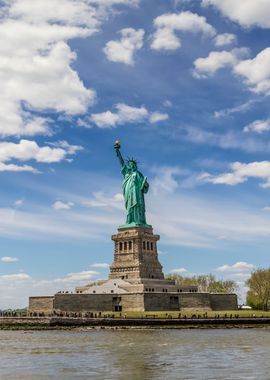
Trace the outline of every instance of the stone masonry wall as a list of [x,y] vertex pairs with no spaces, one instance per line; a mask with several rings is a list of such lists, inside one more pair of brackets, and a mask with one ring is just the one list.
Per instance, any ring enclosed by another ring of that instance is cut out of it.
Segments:
[[110,272],[109,279],[120,278],[132,279],[149,278],[164,279],[164,275],[162,271],[162,267],[158,260],[157,247],[157,242],[159,239],[159,235],[155,235],[152,228],[144,227],[129,227],[125,228],[119,228],[117,234],[112,235],[112,239],[115,243],[114,260],[110,268]]
[[145,293],[144,296],[144,310],[147,311],[175,311],[179,310],[179,304],[178,295],[174,293],[175,294],[165,293]]
[[86,311],[112,311],[112,300],[115,295],[107,294],[55,294],[55,309],[57,310],[73,312]]
[[136,293],[132,294],[121,294],[121,300],[122,310],[123,312],[128,311],[143,311],[144,309],[144,297],[143,293]]
[[235,294],[210,294],[210,300],[211,308],[214,310],[237,310],[238,306],[237,301],[237,295]]
[[205,309],[211,309],[209,294],[210,293],[181,293],[181,295],[179,295],[179,305],[180,309],[184,308]]
[[184,308],[222,310],[237,310],[237,296],[234,294],[220,294],[198,293],[141,293],[117,294],[56,294],[55,296],[41,297],[30,297],[29,302],[29,312],[41,312],[50,313],[53,309],[65,312],[96,311],[111,312],[115,311],[115,306],[122,306],[122,311],[176,311]]
[[29,297],[29,312],[43,312],[48,313],[52,312],[52,311],[54,307],[54,296],[42,296],[40,297]]
[[179,304],[180,308],[208,309],[217,310],[237,310],[237,296],[234,294],[222,294],[200,293],[182,293],[179,297]]

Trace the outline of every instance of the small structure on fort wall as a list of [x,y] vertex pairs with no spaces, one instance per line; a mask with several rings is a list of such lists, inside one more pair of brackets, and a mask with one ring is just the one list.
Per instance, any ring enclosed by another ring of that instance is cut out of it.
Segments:
[[232,294],[199,293],[197,286],[179,286],[172,280],[165,280],[161,265],[158,259],[157,242],[161,239],[159,235],[154,234],[152,226],[146,223],[144,194],[148,193],[149,185],[147,179],[137,168],[137,162],[133,159],[128,159],[125,163],[120,151],[120,143],[116,141],[114,147],[121,166],[121,172],[124,178],[123,183],[123,192],[127,214],[126,223],[118,227],[118,232],[111,237],[114,242],[114,260],[111,266],[108,280],[100,281],[76,288],[74,293],[58,293],[52,296],[29,297],[29,311],[50,313],[54,310],[60,312],[105,311],[176,311],[185,308],[190,308],[214,310],[230,310],[237,309],[237,296]]

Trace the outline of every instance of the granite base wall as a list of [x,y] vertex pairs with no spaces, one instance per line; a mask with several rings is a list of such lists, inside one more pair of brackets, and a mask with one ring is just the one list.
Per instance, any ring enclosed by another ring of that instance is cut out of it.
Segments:
[[210,294],[208,293],[181,293],[181,295],[179,295],[179,309],[188,308],[211,310]]
[[144,296],[144,311],[175,311],[179,310],[179,299],[178,294],[174,293],[145,293]]
[[112,311],[113,302],[113,298],[111,294],[55,294],[55,310],[60,310],[66,312],[94,311]]
[[220,294],[198,293],[145,293],[117,294],[56,294],[55,296],[41,297],[30,297],[29,302],[29,312],[42,312],[49,313],[54,309],[60,311],[67,312],[94,311],[113,312],[117,310],[128,311],[175,311],[187,308],[210,310],[237,310],[237,296],[234,294]]
[[227,294],[197,293],[182,293],[179,297],[179,309],[186,308],[217,310],[237,310],[238,306],[237,299],[237,294]]
[[122,311],[144,311],[144,294],[142,293],[137,293],[133,294],[122,294],[121,297],[121,302],[118,304],[122,305]]
[[42,312],[47,313],[51,313],[54,308],[54,301],[55,297],[53,296],[43,296],[39,297],[29,297],[29,308],[28,308],[30,312],[35,312],[39,313]]
[[235,294],[210,294],[210,301],[211,309],[214,310],[237,310],[238,308],[237,295]]
[[126,294],[113,294],[55,294],[55,309],[67,312],[94,311],[105,311],[110,312],[115,311],[115,307],[122,307],[122,311],[144,311],[144,302],[143,293]]

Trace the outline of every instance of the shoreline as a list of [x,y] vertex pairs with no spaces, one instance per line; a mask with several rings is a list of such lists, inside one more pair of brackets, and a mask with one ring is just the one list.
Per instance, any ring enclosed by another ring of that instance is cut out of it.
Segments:
[[209,318],[205,319],[201,318],[197,319],[191,318],[110,318],[87,318],[55,317],[0,317],[0,330],[65,330],[80,329],[84,328],[89,329],[192,329],[199,328],[203,329],[224,328],[253,328],[270,327],[270,317],[260,318],[262,317],[242,318]]

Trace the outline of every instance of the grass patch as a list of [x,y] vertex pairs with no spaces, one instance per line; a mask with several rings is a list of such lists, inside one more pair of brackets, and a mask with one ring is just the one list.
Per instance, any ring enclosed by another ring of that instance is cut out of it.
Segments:
[[240,317],[270,317],[270,311],[250,310],[226,310],[218,311],[190,309],[183,309],[179,311],[161,311],[163,312],[156,311],[144,312],[138,311],[116,312],[107,311],[102,312],[92,311],[90,312],[97,315],[97,316],[101,314],[101,317],[114,315],[115,318],[119,317],[134,318],[142,318],[140,317],[147,318],[153,317],[160,318],[167,318],[169,317],[174,318],[178,318],[179,316],[184,317],[190,318],[194,315],[198,316],[199,314],[202,318],[206,313],[208,318],[214,317],[218,315],[221,317],[227,316],[228,318],[232,314],[233,318],[236,314]]

